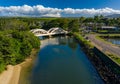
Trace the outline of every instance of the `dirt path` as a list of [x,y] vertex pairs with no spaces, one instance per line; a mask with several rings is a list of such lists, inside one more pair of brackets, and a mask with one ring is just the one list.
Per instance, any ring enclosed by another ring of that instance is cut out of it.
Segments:
[[30,63],[32,61],[29,57],[28,59],[25,60],[27,61],[25,61],[20,64],[14,66],[10,65],[7,66],[7,70],[6,70],[0,74],[0,84],[18,84],[19,82],[21,70],[23,66],[27,66],[29,62]]
[[95,46],[104,52],[106,52],[106,51],[111,53],[120,57],[120,47],[110,44],[106,42],[104,42],[98,39],[96,39],[96,35],[92,35],[94,34],[90,35],[89,34],[88,38]]
[[[7,66],[7,70],[3,71],[0,75],[0,84],[26,84],[26,79],[24,78],[26,78],[25,75],[26,74],[29,72],[30,66],[31,68],[34,61],[32,60],[35,60],[36,56],[37,50],[35,50],[33,49],[30,56],[28,57],[30,58],[28,58],[23,62],[14,66],[10,65]],[[22,82],[23,83],[20,82],[21,80]],[[24,79],[25,81],[23,81]],[[28,82],[27,84],[29,84]]]
[[9,65],[7,66],[7,70],[1,73],[0,76],[0,84],[9,84],[10,81],[13,73],[14,67],[15,66]]
[[20,65],[16,65],[15,67],[14,65],[13,73],[11,79],[10,78],[9,84],[18,84],[20,75],[21,70],[21,66]]

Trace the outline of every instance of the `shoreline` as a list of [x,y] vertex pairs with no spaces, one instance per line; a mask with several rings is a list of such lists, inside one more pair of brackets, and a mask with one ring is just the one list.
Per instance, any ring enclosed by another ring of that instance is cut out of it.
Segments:
[[28,71],[28,67],[32,67],[32,65],[34,61],[35,57],[36,59],[36,55],[38,51],[39,50],[33,49],[31,52],[31,54],[28,58],[24,59],[26,60],[21,63],[14,66],[12,65],[7,65],[7,70],[3,71],[0,75],[0,84],[20,84],[20,82],[24,82],[25,81],[20,81],[24,79],[22,77],[26,78],[28,74],[25,75],[21,73],[25,72],[23,73],[30,73],[26,71]]
[[78,43],[82,44],[82,48],[83,50],[86,54],[88,58],[96,69],[101,78],[105,84],[119,84],[120,82],[119,77],[114,73],[109,69],[111,68],[108,68],[108,67],[104,62],[93,50],[94,46],[95,45],[91,44],[90,45],[94,45],[93,46],[91,49],[88,43],[87,45],[86,43],[85,45],[84,39],[80,38],[79,35],[75,35],[77,36],[74,35],[74,38],[78,41]]

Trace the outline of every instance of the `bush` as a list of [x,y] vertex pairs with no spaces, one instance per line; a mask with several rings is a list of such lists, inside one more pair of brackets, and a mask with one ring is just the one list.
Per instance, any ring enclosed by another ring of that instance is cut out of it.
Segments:
[[0,72],[4,70],[6,65],[10,64],[14,65],[21,62],[27,57],[29,56],[33,48],[39,48],[40,44],[40,42],[39,38],[35,36],[31,33],[26,31],[21,31],[11,30],[9,31],[4,31],[0,32],[0,40],[1,38],[0,43]]
[[80,41],[80,43],[84,46],[88,48],[93,48],[93,45],[88,41],[79,34],[77,33],[75,33],[73,34],[78,41]]

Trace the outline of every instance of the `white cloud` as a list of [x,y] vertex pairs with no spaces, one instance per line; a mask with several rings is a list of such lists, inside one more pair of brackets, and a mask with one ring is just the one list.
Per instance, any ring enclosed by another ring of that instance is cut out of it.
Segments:
[[106,8],[108,7],[101,9],[93,9],[95,8],[89,9],[74,9],[70,8],[66,8],[62,11],[66,14],[70,14],[75,15],[77,14],[78,16],[78,14],[88,16],[101,15],[101,14],[104,15],[116,14],[120,14],[120,10],[115,10],[111,8]]
[[105,15],[116,14],[120,14],[120,10],[115,10],[111,8],[105,7],[107,8],[97,9],[93,9],[95,8],[89,9],[79,9],[67,8],[61,9],[57,8],[45,7],[42,5],[31,6],[27,5],[22,5],[24,6],[12,6],[6,7],[0,6],[0,16],[33,16],[44,17],[42,16],[47,17],[55,17],[68,16],[66,17],[75,16],[73,17],[79,16],[83,16],[81,15],[88,16],[93,16],[97,14],[98,15],[100,14]]

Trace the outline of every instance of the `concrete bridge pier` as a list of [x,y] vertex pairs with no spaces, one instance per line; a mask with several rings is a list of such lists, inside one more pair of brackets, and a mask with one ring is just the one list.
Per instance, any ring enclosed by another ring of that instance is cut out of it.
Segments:
[[49,35],[49,38],[53,37],[51,36],[53,35]]

